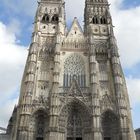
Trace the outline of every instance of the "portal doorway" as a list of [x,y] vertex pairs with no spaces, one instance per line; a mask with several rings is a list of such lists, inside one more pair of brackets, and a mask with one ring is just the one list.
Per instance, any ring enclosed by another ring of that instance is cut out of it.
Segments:
[[91,131],[92,117],[90,115],[88,111],[88,109],[83,103],[78,100],[74,100],[76,101],[71,102],[65,106],[63,108],[59,117],[59,129],[64,133],[63,138],[63,139],[68,140],[83,140],[85,136],[86,138],[88,134],[89,136],[91,132]]
[[82,140],[82,138],[76,138],[76,140]]
[[118,117],[111,111],[109,110],[105,112],[102,116],[102,128],[103,140],[119,140],[119,132],[120,128],[119,130],[120,126],[119,128],[120,125]]
[[77,107],[77,106],[74,105],[70,107],[72,108],[69,110],[67,124],[67,140],[82,140],[82,119],[79,111]]
[[73,138],[71,137],[67,137],[67,140],[82,140],[82,137]]
[[46,131],[48,130],[48,117],[47,113],[43,110],[37,110],[39,111],[35,112],[34,116],[35,114],[34,118],[35,116],[34,130],[34,140],[44,140],[45,132]]
[[43,140],[43,138],[39,137],[37,138],[35,139],[37,140]]
[[104,140],[111,140],[111,137],[104,137]]

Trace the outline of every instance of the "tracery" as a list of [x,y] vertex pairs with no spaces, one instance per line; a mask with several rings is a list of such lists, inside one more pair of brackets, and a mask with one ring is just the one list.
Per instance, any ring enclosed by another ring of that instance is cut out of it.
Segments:
[[70,87],[71,83],[73,80],[73,79],[77,80],[77,84],[78,83],[80,87],[85,87],[86,83],[85,67],[85,64],[81,56],[77,54],[73,54],[71,55],[65,60],[64,65],[64,87]]

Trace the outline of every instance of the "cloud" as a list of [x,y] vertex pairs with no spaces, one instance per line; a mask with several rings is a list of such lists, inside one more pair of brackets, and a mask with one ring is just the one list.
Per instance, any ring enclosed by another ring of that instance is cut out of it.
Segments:
[[118,42],[118,46],[120,51],[121,58],[124,69],[125,68],[131,69],[132,68],[140,63],[140,40],[139,38],[140,34],[139,29],[140,31],[140,17],[139,19],[140,11],[140,6],[131,8],[132,9],[124,9],[126,10],[121,9],[122,5],[122,3],[119,3],[116,7],[112,6],[111,11],[115,28],[114,28],[116,36]]
[[140,125],[140,118],[139,120],[140,116],[140,110],[139,112],[140,104],[140,80],[139,78],[135,78],[131,76],[130,76],[126,78],[127,85],[129,94],[129,97],[131,105],[131,109],[132,109],[131,111],[133,120],[134,128],[135,129],[139,128],[140,127],[139,123]]
[[7,125],[7,124],[13,111],[14,107],[17,102],[17,99],[12,99],[14,100],[9,100],[4,103],[6,104],[3,104],[4,106],[0,108],[1,113],[0,114],[0,125],[1,127],[5,127],[6,129]]
[[20,21],[17,19],[12,18],[10,21],[10,22],[7,26],[7,31],[12,34],[15,34],[16,36],[20,36],[22,31],[22,29]]
[[[0,114],[0,120],[6,121],[8,121],[6,115],[7,117],[7,113],[11,113],[10,103],[12,105],[17,102],[15,102],[17,97],[16,94],[18,89],[19,89],[21,78],[23,71],[24,66],[26,59],[27,53],[27,49],[23,46],[18,45],[17,42],[15,34],[16,34],[17,30],[14,30],[13,25],[11,23],[12,26],[7,26],[0,22],[0,63],[0,98],[0,112],[3,112],[1,113]],[[0,121],[0,126],[3,124],[5,124]]]
[[126,78],[129,94],[129,95],[132,106],[135,106],[140,103],[140,79],[138,78],[134,78],[131,76],[127,78]]

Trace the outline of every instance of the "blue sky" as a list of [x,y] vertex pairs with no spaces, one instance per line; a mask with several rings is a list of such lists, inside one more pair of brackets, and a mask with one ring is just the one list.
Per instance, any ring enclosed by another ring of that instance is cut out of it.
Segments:
[[124,0],[122,7],[125,9],[132,8],[137,6],[140,5],[140,1],[138,0],[132,0],[134,1],[130,0]]
[[[0,126],[6,127],[7,121],[17,100],[19,93],[20,82],[21,80],[24,67],[27,55],[27,49],[29,45],[31,40],[32,30],[34,19],[35,12],[36,10],[37,4],[35,0],[13,0],[15,1],[7,0],[1,0],[0,9],[0,50],[1,48],[0,57],[0,75],[1,79],[0,80],[0,97],[1,95],[0,104],[0,112],[3,112],[3,114],[0,114]],[[110,9],[111,7],[111,13],[113,18],[113,22],[115,26],[115,33],[118,43],[119,50],[120,52],[122,65],[124,70],[128,87],[132,109],[133,118],[134,124],[134,128],[140,127],[140,71],[140,43],[139,39],[140,35],[139,30],[140,32],[140,17],[139,19],[140,11],[140,0],[108,0],[111,4]],[[66,0],[67,23],[69,26],[75,16],[77,16],[82,25],[83,18],[84,0],[75,0],[77,1],[70,0]],[[77,7],[80,9],[77,12]]]

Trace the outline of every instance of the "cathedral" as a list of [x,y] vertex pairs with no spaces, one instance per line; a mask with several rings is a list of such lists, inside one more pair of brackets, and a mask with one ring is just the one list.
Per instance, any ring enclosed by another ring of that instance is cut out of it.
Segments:
[[131,111],[125,79],[120,62],[117,44],[114,36],[112,18],[109,9],[109,4],[107,0],[85,0],[84,21],[84,27],[81,28],[76,16],[73,21],[70,29],[68,29],[66,25],[65,4],[64,0],[41,0],[39,1],[34,23],[34,30],[32,36],[32,41],[30,46],[22,81],[18,105],[14,109],[12,116],[9,121],[7,132],[9,136],[9,140],[135,140],[135,136],[132,123]]

